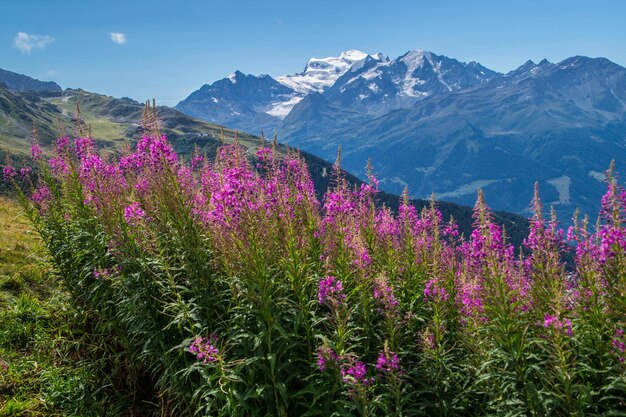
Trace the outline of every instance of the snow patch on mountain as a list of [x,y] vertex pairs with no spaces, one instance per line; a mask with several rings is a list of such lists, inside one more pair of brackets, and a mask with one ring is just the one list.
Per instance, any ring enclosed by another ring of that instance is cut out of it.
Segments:
[[296,95],[285,101],[281,101],[273,103],[272,104],[269,110],[266,111],[266,113],[272,116],[279,117],[280,119],[284,119],[294,106],[298,103],[303,99],[303,95]]
[[556,204],[566,205],[570,203],[570,197],[571,177],[563,175],[559,177],[548,180],[546,181],[555,188],[558,193],[559,197],[558,201],[551,203]]
[[404,95],[412,97],[417,97],[425,94],[421,92],[416,93],[413,88],[419,83],[420,79],[414,76],[415,71],[422,68],[426,60],[432,63],[432,57],[430,52],[422,50],[414,50],[409,52],[400,60],[407,68],[404,78],[400,81],[401,87],[401,91]]
[[301,101],[304,96],[313,93],[321,93],[333,85],[337,79],[350,70],[354,70],[362,67],[368,57],[378,61],[381,61],[385,59],[383,55],[379,53],[374,55],[370,55],[364,52],[356,50],[343,51],[338,57],[315,58],[311,58],[301,73],[285,75],[277,77],[276,80],[283,85],[294,90],[295,94],[284,101],[280,101],[273,103],[270,109],[265,111],[267,114],[284,119],[294,106]]
[[[288,87],[301,94],[308,94],[312,92],[322,93],[326,89],[330,87],[337,79],[351,68],[355,64],[360,61],[364,61],[368,54],[357,50],[349,50],[341,53],[339,57],[311,58],[308,62],[303,72],[295,74],[281,76],[276,78],[278,82]],[[381,59],[382,54],[370,55],[373,59]]]

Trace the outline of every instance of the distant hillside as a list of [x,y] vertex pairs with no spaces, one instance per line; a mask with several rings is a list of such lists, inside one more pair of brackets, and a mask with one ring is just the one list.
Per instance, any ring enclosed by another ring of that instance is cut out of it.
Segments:
[[0,86],[0,147],[16,153],[23,152],[28,143],[28,139],[34,124],[39,132],[39,137],[43,144],[49,144],[58,132],[58,121],[67,126],[71,125],[69,119],[63,117],[63,111],[57,106],[43,99],[39,95],[32,93],[19,93],[10,91],[4,87]]
[[50,81],[41,81],[24,75],[1,69],[0,70],[0,84],[4,84],[5,87],[12,91],[22,92],[25,91],[50,92],[61,92],[62,88],[54,82]]

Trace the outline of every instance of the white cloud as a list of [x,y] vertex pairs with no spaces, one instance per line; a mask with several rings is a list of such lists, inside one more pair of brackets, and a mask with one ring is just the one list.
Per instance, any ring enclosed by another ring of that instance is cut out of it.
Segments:
[[115,43],[119,45],[125,44],[127,42],[126,37],[124,33],[111,32],[110,35],[110,39]]
[[23,54],[30,54],[32,49],[43,49],[55,40],[53,37],[46,35],[32,35],[22,32],[18,32],[18,33],[14,40],[14,47],[18,49]]

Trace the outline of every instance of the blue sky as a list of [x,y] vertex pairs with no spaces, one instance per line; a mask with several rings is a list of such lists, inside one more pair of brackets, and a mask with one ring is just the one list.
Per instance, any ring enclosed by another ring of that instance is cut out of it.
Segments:
[[204,84],[222,78],[237,69],[246,73],[278,75],[301,71],[309,57],[337,56],[342,50],[357,49],[372,53],[379,52],[394,58],[411,49],[425,49],[464,61],[475,60],[492,69],[506,72],[531,59],[537,62],[545,57],[554,62],[575,55],[602,56],[626,67],[626,1],[617,0],[589,1],[488,1],[484,0],[460,1],[378,0],[344,1],[338,0],[264,1],[180,0],[174,1],[106,0],[32,0],[2,1],[0,7],[0,68],[58,82],[63,87],[77,87],[118,97],[127,96],[141,101],[154,97],[162,104],[173,105]]

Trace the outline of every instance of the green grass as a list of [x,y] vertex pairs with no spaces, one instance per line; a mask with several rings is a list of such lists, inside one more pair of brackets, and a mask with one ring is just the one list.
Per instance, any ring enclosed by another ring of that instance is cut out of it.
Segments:
[[[91,125],[93,136],[101,140],[106,141],[121,142],[125,141],[126,134],[128,127],[128,123],[124,124],[102,116],[92,111],[83,107],[81,111],[84,120]],[[66,115],[74,115],[76,111],[76,100],[60,98],[55,98],[48,100],[52,103],[56,105],[63,110]]]
[[84,338],[78,317],[68,301],[68,296],[47,266],[41,241],[31,227],[15,201],[0,197],[0,417],[11,416],[48,416],[52,415],[75,416],[90,415],[84,405],[89,406],[95,415],[104,415],[103,410],[88,401],[89,385],[92,375],[87,367],[81,360],[82,353],[78,348],[80,338]]

